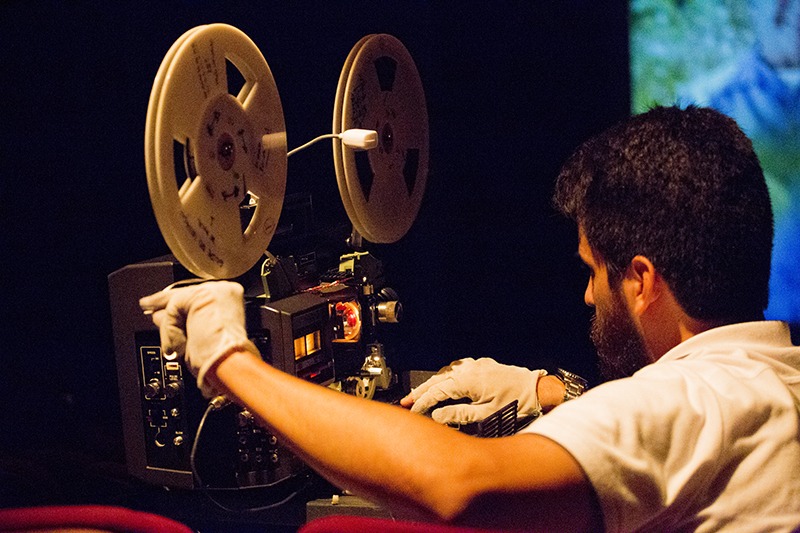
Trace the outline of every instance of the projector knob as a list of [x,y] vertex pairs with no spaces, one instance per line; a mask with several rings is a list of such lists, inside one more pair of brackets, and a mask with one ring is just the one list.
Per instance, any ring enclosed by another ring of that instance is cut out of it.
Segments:
[[377,308],[378,320],[383,323],[397,323],[401,320],[402,312],[402,304],[398,301],[387,301],[378,303]]
[[167,398],[173,398],[178,395],[179,395],[182,389],[180,382],[171,382],[165,386],[165,394]]
[[161,386],[159,380],[153,379],[145,385],[144,390],[144,397],[149,400],[155,398],[159,396],[161,392]]

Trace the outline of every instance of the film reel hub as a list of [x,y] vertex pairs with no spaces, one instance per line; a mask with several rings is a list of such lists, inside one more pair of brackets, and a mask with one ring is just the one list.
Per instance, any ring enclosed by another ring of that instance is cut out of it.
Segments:
[[241,202],[250,182],[257,183],[269,179],[257,165],[255,159],[260,139],[256,139],[253,133],[253,126],[247,114],[236,99],[227,93],[213,100],[206,110],[198,132],[195,138],[199,139],[198,152],[201,156],[196,159],[196,169],[200,177],[205,180],[208,194],[221,194],[223,202]]
[[380,140],[379,148],[384,153],[391,154],[393,150],[394,146],[394,135],[390,124],[386,122],[381,129]]

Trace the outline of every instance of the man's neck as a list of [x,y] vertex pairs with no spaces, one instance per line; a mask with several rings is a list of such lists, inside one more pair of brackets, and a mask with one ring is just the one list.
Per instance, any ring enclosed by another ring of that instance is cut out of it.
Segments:
[[720,321],[712,321],[698,320],[684,315],[684,319],[679,322],[678,326],[680,337],[680,342],[683,342],[696,335],[705,331],[724,325],[724,322]]
[[678,303],[672,294],[667,292],[659,303],[651,308],[649,314],[643,318],[642,324],[650,330],[646,332],[647,345],[652,361],[658,360],[666,353],[679,344],[700,333],[725,324],[724,321],[703,320],[694,318],[688,315]]

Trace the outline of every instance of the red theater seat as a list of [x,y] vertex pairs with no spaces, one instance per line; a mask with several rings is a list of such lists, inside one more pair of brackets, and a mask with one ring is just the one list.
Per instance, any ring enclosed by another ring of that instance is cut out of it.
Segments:
[[194,530],[183,524],[168,518],[145,512],[114,506],[90,505],[86,506],[50,506],[23,508],[0,509],[0,531],[32,532],[37,531],[59,532],[77,529],[118,533],[118,532],[135,533],[190,533]]
[[377,532],[386,533],[488,533],[488,530],[419,522],[399,521],[383,518],[342,515],[331,515],[312,520],[299,529],[297,533],[373,533]]

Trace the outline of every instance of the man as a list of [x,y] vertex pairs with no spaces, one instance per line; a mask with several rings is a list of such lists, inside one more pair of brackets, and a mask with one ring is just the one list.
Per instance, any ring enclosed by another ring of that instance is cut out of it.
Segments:
[[[620,124],[580,147],[559,175],[555,203],[578,223],[580,255],[591,273],[584,300],[597,311],[591,334],[613,379],[554,409],[514,436],[496,439],[472,438],[397,407],[357,399],[291,377],[263,363],[243,329],[242,287],[224,281],[163,292],[143,299],[142,307],[154,309],[165,350],[182,352],[205,394],[223,393],[250,408],[306,462],[337,485],[414,516],[466,524],[535,530],[792,530],[800,523],[800,349],[791,345],[786,324],[761,321],[767,297],[773,219],[764,178],[751,145],[732,120],[708,109],[658,108]],[[535,399],[546,410],[562,402],[565,386],[551,376],[490,363],[488,374],[509,376],[508,385]],[[455,365],[425,392],[446,397],[449,378],[463,379],[465,394],[480,404],[505,393],[498,378],[490,386],[459,374],[465,363]],[[413,392],[406,404],[424,395]],[[371,432],[357,431],[367,423]]]

